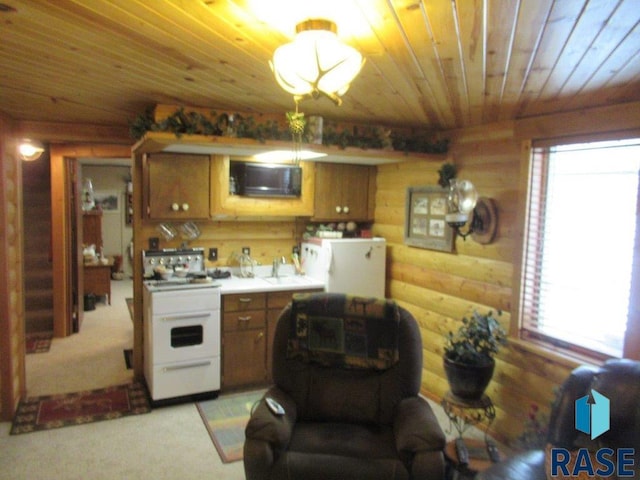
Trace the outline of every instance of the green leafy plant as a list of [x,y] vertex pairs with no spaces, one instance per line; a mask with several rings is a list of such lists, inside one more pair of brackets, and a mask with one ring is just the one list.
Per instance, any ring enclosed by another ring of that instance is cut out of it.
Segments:
[[438,172],[439,176],[438,184],[442,187],[445,188],[449,187],[450,179],[455,178],[457,172],[454,164],[450,163],[444,163],[441,168]]
[[[506,344],[506,333],[490,310],[485,316],[475,311],[471,318],[462,318],[462,324],[456,333],[450,331],[446,337],[444,352],[445,358],[458,363],[473,365],[484,365],[488,364],[501,347]],[[501,315],[500,310],[497,315]]]
[[[301,141],[309,131],[303,113],[287,112],[287,127],[282,129],[273,119],[258,123],[252,116],[245,117],[237,113],[230,115],[224,113],[217,116],[216,111],[211,111],[209,116],[179,108],[165,119],[158,121],[154,120],[153,107],[149,108],[129,122],[129,131],[132,138],[139,141],[147,132],[171,132],[178,138],[185,134],[196,134],[210,136],[218,136],[229,134],[229,123],[233,117],[231,129],[234,136],[241,138],[250,138],[263,142],[267,140],[289,140],[292,135]],[[424,153],[446,153],[448,149],[448,139],[439,140],[420,134],[406,134],[378,126],[364,126],[340,129],[325,118],[323,137],[323,145],[336,145],[341,148],[354,147],[365,149],[391,149],[397,151]]]

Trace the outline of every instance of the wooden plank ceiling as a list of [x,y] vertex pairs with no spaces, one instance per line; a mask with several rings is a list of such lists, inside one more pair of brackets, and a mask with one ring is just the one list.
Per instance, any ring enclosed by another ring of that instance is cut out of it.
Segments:
[[640,11],[637,0],[329,0],[308,1],[290,0],[0,0],[0,110],[17,120],[71,122],[124,126],[147,107],[160,103],[190,105],[232,111],[275,113],[293,110],[293,99],[277,85],[267,64],[275,49],[292,38],[295,24],[309,17],[324,17],[337,22],[339,37],[362,52],[367,61],[339,108],[326,99],[304,101],[300,107],[307,115],[318,114],[332,119],[388,125],[416,126],[435,131],[615,103],[640,100]]

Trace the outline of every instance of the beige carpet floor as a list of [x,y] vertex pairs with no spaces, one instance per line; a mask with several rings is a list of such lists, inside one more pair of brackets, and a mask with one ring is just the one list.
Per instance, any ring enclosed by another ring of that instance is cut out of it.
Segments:
[[[115,479],[158,480],[218,478],[228,480],[244,480],[243,462],[225,465],[221,461],[194,402],[154,409],[151,413],[95,423],[26,434],[10,436],[11,422],[0,422],[0,478],[15,480],[45,479],[50,480],[111,480]],[[80,333],[63,339],[54,339],[49,353],[26,356],[28,395],[35,396],[100,388],[125,383],[132,379],[132,370],[127,370],[123,356],[123,350],[132,346],[133,329],[125,299],[132,296],[131,280],[112,281],[112,301],[110,306],[98,301],[95,310],[86,312]]]
[[[194,402],[154,409],[151,413],[95,423],[19,435],[9,436],[11,422],[0,422],[0,478],[15,480],[45,479],[50,480],[111,480],[115,479],[160,480],[217,478],[228,480],[244,480],[243,462],[222,463]],[[132,379],[132,371],[126,369],[122,351],[132,346],[133,330],[125,299],[132,296],[131,280],[112,281],[112,301],[110,306],[98,301],[94,311],[87,312],[80,333],[63,339],[53,339],[50,352],[26,356],[28,394],[34,396],[94,389],[125,383]],[[448,429],[449,423],[438,404],[431,402],[443,428]],[[482,434],[473,428],[467,435],[482,439]],[[456,432],[448,432],[447,437],[452,438]]]

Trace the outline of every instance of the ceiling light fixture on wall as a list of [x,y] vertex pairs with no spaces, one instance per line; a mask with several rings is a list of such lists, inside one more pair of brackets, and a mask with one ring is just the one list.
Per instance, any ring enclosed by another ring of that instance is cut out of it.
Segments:
[[[475,241],[482,244],[487,244],[493,241],[497,228],[497,211],[493,200],[485,197],[479,197],[475,187],[469,180],[458,180],[454,178],[449,180],[449,191],[447,199],[447,213],[444,219],[450,227],[465,240],[467,236],[472,235]],[[466,232],[460,230],[471,220]]]
[[29,139],[23,139],[18,146],[18,150],[19,156],[23,161],[34,161],[40,158],[45,149],[43,144],[41,142]]
[[320,19],[310,19],[296,25],[296,36],[293,41],[277,48],[270,64],[277,81],[282,88],[293,95],[296,102],[306,98],[317,98],[324,94],[339,106],[342,102],[341,96],[347,92],[351,83],[360,71],[364,63],[362,55],[355,49],[338,40],[336,24],[328,20]]

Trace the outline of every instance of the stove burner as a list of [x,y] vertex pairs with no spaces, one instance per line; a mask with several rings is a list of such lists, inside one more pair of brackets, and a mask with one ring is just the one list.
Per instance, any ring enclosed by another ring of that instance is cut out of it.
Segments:
[[223,271],[219,269],[216,268],[216,269],[212,271],[208,271],[208,276],[214,279],[219,279],[230,278],[231,276],[231,272],[227,271]]

